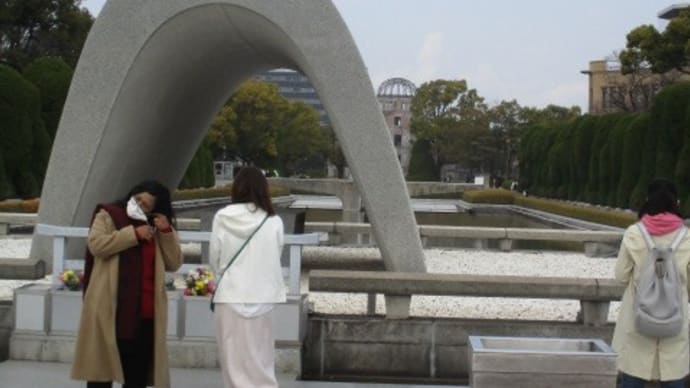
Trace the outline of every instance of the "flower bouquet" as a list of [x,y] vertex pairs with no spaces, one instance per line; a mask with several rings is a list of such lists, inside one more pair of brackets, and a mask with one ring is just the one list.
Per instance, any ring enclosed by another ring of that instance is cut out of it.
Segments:
[[84,284],[83,277],[83,272],[79,271],[80,272],[75,272],[74,270],[68,269],[60,273],[60,280],[62,281],[64,288],[65,288],[71,291],[78,291],[82,289]]
[[215,290],[214,276],[212,272],[203,267],[200,267],[195,270],[190,270],[184,277],[186,287],[184,291],[184,296],[207,296],[212,294]]

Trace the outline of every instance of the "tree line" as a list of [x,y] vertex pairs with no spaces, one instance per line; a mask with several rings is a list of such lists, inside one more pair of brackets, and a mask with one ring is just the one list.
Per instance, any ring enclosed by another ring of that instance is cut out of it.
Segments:
[[427,181],[439,181],[442,166],[446,164],[459,164],[477,174],[482,173],[502,179],[516,178],[517,171],[514,167],[517,163],[520,140],[524,129],[535,123],[566,120],[580,115],[580,107],[566,107],[550,105],[542,109],[522,106],[515,100],[503,101],[490,107],[475,89],[469,88],[466,80],[446,80],[440,79],[421,84],[411,102],[411,131],[415,138],[411,152],[408,180]]

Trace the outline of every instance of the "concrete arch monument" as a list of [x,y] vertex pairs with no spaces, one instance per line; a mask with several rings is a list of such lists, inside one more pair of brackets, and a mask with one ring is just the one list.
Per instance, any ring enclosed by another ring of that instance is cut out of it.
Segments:
[[[388,269],[398,271],[424,271],[423,253],[402,173],[363,61],[346,26],[331,1],[317,0],[270,1],[264,0],[119,0],[107,2],[94,24],[75,72],[53,148],[44,186],[39,222],[57,225],[87,225],[95,204],[126,192],[133,184],[145,178],[154,177],[173,187],[177,185],[214,115],[238,85],[256,72],[272,68],[293,68],[307,75],[316,89],[329,115],[361,195]],[[36,238],[32,250],[32,258],[46,258],[50,246],[45,239]]]

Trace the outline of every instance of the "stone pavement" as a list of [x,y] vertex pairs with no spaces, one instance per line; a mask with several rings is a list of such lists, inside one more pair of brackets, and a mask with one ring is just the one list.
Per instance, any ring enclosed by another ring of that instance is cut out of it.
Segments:
[[[5,388],[81,388],[85,387],[85,383],[69,380],[69,373],[70,364],[21,361],[0,362],[0,387]],[[184,369],[172,368],[171,373],[172,388],[222,388],[222,382],[220,373],[218,369]],[[280,388],[404,388],[438,388],[451,386],[410,385],[357,383],[337,383],[296,381],[290,377],[282,375],[278,377]],[[121,387],[116,383],[113,387]]]

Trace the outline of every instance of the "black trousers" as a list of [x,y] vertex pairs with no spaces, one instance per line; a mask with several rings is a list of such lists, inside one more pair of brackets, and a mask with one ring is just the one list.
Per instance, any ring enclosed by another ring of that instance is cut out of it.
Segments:
[[[126,340],[117,339],[118,348],[120,355],[120,359],[124,375],[124,383],[123,388],[146,388],[150,368],[153,362],[154,337],[153,320],[148,320],[141,320],[134,339]],[[112,388],[112,382],[87,382],[87,388]]]

